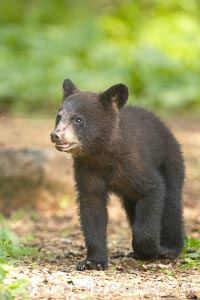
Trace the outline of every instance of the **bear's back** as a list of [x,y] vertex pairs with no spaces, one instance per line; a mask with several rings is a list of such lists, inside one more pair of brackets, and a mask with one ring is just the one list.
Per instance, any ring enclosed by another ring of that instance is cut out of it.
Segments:
[[172,134],[162,121],[156,116],[151,112],[142,108],[135,106],[126,106],[121,110],[120,115],[120,128],[122,143],[127,148],[129,153],[137,152],[141,158],[153,165],[158,165],[162,163],[166,156],[168,151],[173,149],[176,142]]

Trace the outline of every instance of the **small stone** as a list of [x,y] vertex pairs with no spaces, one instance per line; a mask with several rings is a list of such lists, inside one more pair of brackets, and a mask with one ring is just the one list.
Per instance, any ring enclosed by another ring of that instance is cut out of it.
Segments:
[[186,252],[187,253],[195,253],[196,251],[196,250],[192,248],[188,248]]

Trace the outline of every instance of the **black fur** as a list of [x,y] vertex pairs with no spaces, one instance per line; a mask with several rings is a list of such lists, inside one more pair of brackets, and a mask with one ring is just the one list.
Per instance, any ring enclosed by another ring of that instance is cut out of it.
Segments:
[[[78,200],[80,211],[80,218],[87,249],[87,259],[77,265],[77,270],[94,269],[107,269],[108,255],[106,238],[107,216],[107,202],[110,192],[117,194],[121,199],[131,227],[133,235],[132,245],[136,256],[141,259],[153,259],[163,257],[176,258],[180,253],[183,246],[183,229],[181,196],[184,177],[184,165],[179,145],[170,131],[154,114],[141,108],[130,106],[123,107],[128,97],[128,90],[125,85],[119,84],[112,87],[100,94],[81,92],[69,80],[64,82],[64,97],[59,111],[60,119],[51,135],[52,141],[56,143],[59,150],[72,153],[74,161],[75,180],[78,193]],[[77,138],[71,149],[71,141],[67,140],[66,134],[70,125]],[[73,121],[74,116],[78,116],[80,120]],[[67,147],[62,148],[63,143],[67,143]]]

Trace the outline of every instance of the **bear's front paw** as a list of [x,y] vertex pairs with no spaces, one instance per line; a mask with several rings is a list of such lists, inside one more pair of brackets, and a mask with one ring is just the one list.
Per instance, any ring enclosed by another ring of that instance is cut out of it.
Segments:
[[103,270],[107,269],[108,265],[107,262],[103,261],[98,261],[94,259],[86,259],[82,261],[83,262],[78,263],[77,268],[78,271],[91,270]]

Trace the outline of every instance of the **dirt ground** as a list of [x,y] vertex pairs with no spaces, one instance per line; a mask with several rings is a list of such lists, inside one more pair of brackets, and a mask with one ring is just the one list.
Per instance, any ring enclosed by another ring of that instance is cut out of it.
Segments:
[[[114,197],[110,200],[109,209],[108,244],[110,254],[109,263],[109,269],[105,271],[93,271],[77,272],[75,268],[76,263],[84,258],[86,252],[80,228],[74,199],[71,200],[68,206],[64,211],[52,212],[42,215],[31,212],[24,214],[19,218],[12,218],[9,222],[13,230],[21,237],[31,236],[32,241],[26,242],[39,250],[40,255],[33,258],[27,258],[23,261],[19,261],[7,280],[15,278],[24,278],[29,280],[28,291],[31,299],[162,299],[200,299],[200,271],[195,267],[185,268],[184,261],[181,257],[175,261],[163,260],[152,262],[139,262],[131,258],[123,257],[113,258],[113,255],[127,255],[131,250],[131,234],[126,221],[125,215],[120,206],[119,200]],[[186,177],[184,191],[184,207],[185,229],[186,235],[200,239],[200,117],[174,117],[166,120],[181,144],[185,159],[186,167]],[[24,148],[22,147],[48,148],[52,147],[49,138],[49,133],[55,121],[47,119],[12,118],[5,116],[0,118],[0,147]]]

